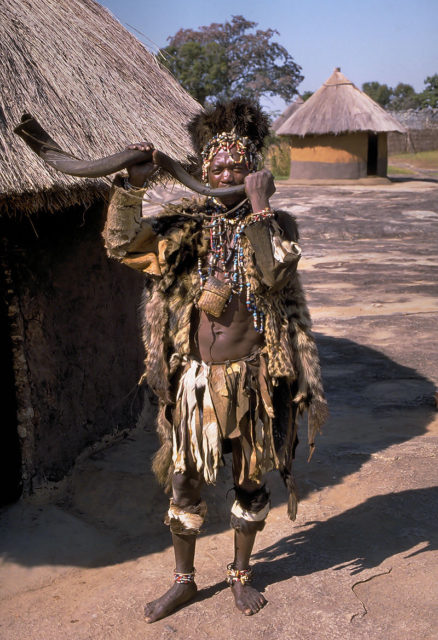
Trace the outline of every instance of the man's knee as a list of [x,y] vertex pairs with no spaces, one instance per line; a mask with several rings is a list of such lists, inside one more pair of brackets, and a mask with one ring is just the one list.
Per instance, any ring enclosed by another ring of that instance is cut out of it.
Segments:
[[258,484],[254,489],[254,483],[246,483],[243,485],[235,486],[235,499],[231,511],[231,526],[237,531],[248,534],[260,531],[264,528],[266,519],[270,508],[270,493],[264,484],[261,488]]
[[204,522],[207,510],[206,503],[200,497],[200,491],[202,483],[202,479],[198,477],[182,473],[174,474],[172,482],[173,494],[168,511],[165,518],[165,523],[169,526],[172,533],[183,535],[197,535],[200,531]]
[[172,480],[172,489],[173,501],[181,507],[193,504],[199,501],[202,482],[202,478],[198,475],[192,475],[184,473],[174,473]]

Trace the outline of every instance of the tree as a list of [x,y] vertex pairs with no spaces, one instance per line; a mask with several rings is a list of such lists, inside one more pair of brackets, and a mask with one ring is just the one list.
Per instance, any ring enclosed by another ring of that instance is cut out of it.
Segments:
[[313,92],[309,90],[304,92],[301,95],[301,97],[304,102],[308,100],[313,94],[315,92]]
[[434,74],[433,76],[429,76],[423,81],[426,86],[425,90],[419,96],[421,100],[421,106],[425,107],[429,107],[438,108],[438,74]]
[[296,87],[303,79],[300,66],[295,63],[292,57],[284,47],[271,40],[279,32],[272,29],[262,30],[256,29],[257,23],[246,20],[242,15],[232,16],[231,21],[222,24],[216,23],[201,27],[197,30],[181,29],[173,36],[168,38],[170,44],[159,52],[164,63],[187,91],[202,104],[217,98],[229,98],[235,95],[247,96],[259,100],[262,95],[277,95],[289,102],[297,92]]
[[390,104],[390,108],[397,111],[417,108],[420,104],[420,96],[416,93],[414,88],[410,85],[405,83],[399,83],[393,91],[393,95]]
[[166,48],[166,52],[173,57],[166,59],[165,63],[184,88],[203,105],[209,96],[218,95],[227,81],[227,70],[228,66],[224,49],[216,42],[210,42],[203,44],[192,40],[184,43],[177,47],[171,45]]
[[362,91],[383,107],[388,106],[393,93],[392,89],[385,84],[381,84],[376,81],[371,82],[365,82],[362,86]]

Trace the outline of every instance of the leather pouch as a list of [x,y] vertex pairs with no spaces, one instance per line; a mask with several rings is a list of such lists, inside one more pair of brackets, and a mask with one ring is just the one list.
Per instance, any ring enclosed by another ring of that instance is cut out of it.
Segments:
[[231,294],[231,289],[230,285],[210,275],[205,282],[202,292],[197,304],[198,308],[217,318],[221,315]]

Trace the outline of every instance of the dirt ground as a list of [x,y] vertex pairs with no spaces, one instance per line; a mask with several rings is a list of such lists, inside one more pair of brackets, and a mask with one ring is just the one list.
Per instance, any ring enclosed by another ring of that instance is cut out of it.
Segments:
[[306,463],[305,424],[298,450],[296,473],[302,498],[296,523],[287,520],[284,489],[275,474],[270,479],[273,506],[266,528],[257,538],[253,560],[258,584],[269,603],[259,614],[247,619],[234,610],[224,579],[225,565],[232,560],[232,534],[228,525],[231,502],[229,465],[224,469],[216,488],[207,492],[209,515],[205,533],[199,539],[196,564],[199,595],[195,602],[153,625],[144,624],[141,607],[170,586],[173,559],[167,529],[160,523],[167,503],[151,474],[148,460],[157,445],[148,409],[144,413],[146,428],[139,427],[123,440],[81,459],[66,481],[2,511],[0,529],[0,636],[1,640],[142,640],[153,639],[330,640],[430,640],[438,638],[437,475],[436,461],[438,425],[434,396],[437,385],[438,182],[431,180],[399,180],[389,184],[348,186],[297,186],[279,183],[274,205],[290,210],[300,222],[303,253],[301,268],[314,321],[331,415],[310,465]]

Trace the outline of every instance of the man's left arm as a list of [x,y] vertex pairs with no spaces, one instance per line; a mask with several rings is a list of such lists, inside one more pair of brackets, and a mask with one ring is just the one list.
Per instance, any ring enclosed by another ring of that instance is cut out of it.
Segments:
[[[297,243],[298,235],[295,220],[285,212],[279,212],[273,217],[269,215],[271,211],[269,199],[276,191],[272,174],[266,169],[256,172],[245,177],[245,189],[254,213],[261,214],[261,220],[250,224],[245,228],[245,232],[254,252],[256,265],[260,273],[263,284],[272,290],[279,290],[285,285],[296,270],[301,254],[301,249]],[[268,214],[264,219],[263,214]]]

